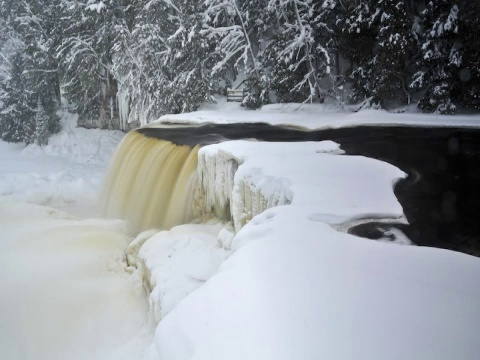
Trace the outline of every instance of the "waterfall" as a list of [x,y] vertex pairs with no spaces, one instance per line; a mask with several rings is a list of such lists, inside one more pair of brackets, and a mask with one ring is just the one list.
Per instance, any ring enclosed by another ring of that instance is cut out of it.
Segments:
[[[217,151],[214,144],[212,152],[207,151],[207,147],[199,148],[216,139],[209,133],[196,136],[183,132],[180,137],[178,128],[162,128],[150,126],[132,131],[127,135],[118,148],[107,176],[101,199],[104,215],[109,218],[118,218],[130,221],[134,233],[150,229],[168,230],[177,225],[189,223],[194,219],[205,220],[213,217],[225,223],[231,222],[237,232],[249,221],[268,208],[291,203],[290,188],[279,179],[266,177],[263,182],[270,191],[264,194],[261,189],[247,179],[240,177],[235,181],[235,176],[242,160],[229,152]],[[177,142],[187,141],[200,143],[196,145],[178,145],[167,139]],[[245,142],[246,147],[251,146]]]
[[177,145],[171,142],[148,137],[136,131],[132,131],[127,135],[118,148],[106,179],[101,199],[102,206],[106,217],[124,219],[129,220],[135,232],[153,228],[169,229],[173,226],[190,222],[193,218],[192,207],[195,182],[195,174],[199,146],[192,147],[185,145]]

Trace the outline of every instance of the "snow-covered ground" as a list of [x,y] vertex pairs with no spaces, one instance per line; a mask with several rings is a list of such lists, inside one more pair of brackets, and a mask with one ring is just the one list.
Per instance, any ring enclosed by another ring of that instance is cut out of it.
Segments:
[[235,123],[248,123],[261,122],[276,125],[290,125],[308,129],[340,128],[363,125],[370,126],[380,125],[385,126],[402,125],[406,126],[461,127],[480,127],[480,117],[476,115],[442,115],[418,113],[415,108],[409,107],[398,113],[390,112],[383,110],[365,110],[357,112],[343,111],[335,105],[311,104],[275,104],[263,106],[260,110],[246,110],[237,103],[228,103],[222,98],[218,98],[216,104],[206,104],[198,111],[184,114],[166,115],[147,126],[153,126],[163,123],[177,123],[181,124],[198,123],[220,123],[224,124]]
[[151,348],[151,359],[342,359],[419,359],[478,359],[480,348],[479,322],[480,316],[480,259],[463,254],[437,249],[395,245],[361,239],[335,231],[326,224],[308,219],[310,213],[297,206],[290,205],[268,210],[247,224],[234,239],[235,252],[221,267],[219,273],[176,307],[159,325],[156,331],[155,348]]
[[[44,205],[79,215],[96,217],[95,201],[111,154],[123,135],[118,132],[74,128],[74,117],[64,117],[64,130],[53,138],[45,149],[0,143],[0,284],[0,354],[9,359],[140,359],[154,360],[185,359],[477,359],[480,352],[480,259],[451,251],[371,241],[339,232],[342,222],[375,217],[402,218],[402,209],[393,193],[394,182],[406,175],[398,168],[376,160],[342,155],[338,145],[333,142],[289,144],[235,141],[205,147],[200,151],[198,172],[203,184],[205,206],[230,206],[234,224],[187,224],[168,231],[145,231],[132,240],[128,235],[127,224],[118,220],[78,219]],[[271,106],[269,111],[252,112],[238,109],[230,112],[231,120],[273,122],[277,119],[297,125],[324,118],[315,108],[283,115]],[[344,119],[407,116],[369,111],[353,115],[329,110],[324,110],[326,122]],[[206,120],[224,121],[229,111],[209,111]],[[437,117],[409,113],[411,121],[436,121]],[[479,124],[479,118],[455,117],[455,125],[463,121]],[[196,114],[164,117],[203,120]],[[153,341],[152,326],[157,328]]]
[[10,144],[0,141],[0,201],[17,201],[55,207],[76,215],[85,216],[93,216],[99,214],[95,206],[98,200],[98,192],[101,186],[107,166],[119,142],[125,134],[119,131],[97,130],[89,130],[82,128],[76,128],[76,116],[66,113],[62,117],[62,131],[50,138],[49,143],[45,148],[32,145],[25,148],[25,144]]

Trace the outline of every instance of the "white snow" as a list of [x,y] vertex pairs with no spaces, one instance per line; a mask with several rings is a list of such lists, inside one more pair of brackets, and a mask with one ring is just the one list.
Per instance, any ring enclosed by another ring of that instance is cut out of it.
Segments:
[[[187,224],[162,232],[153,230],[139,234],[133,241],[127,234],[126,222],[99,219],[81,220],[38,203],[82,215],[95,216],[95,200],[110,157],[123,134],[115,131],[75,129],[73,116],[64,115],[63,130],[44,148],[0,143],[0,351],[5,359],[143,359],[152,360],[187,359],[346,359],[477,359],[480,352],[479,326],[480,304],[480,259],[451,251],[361,239],[335,230],[365,218],[385,217],[402,219],[403,211],[393,193],[394,182],[406,175],[394,166],[372,159],[342,155],[338,144],[330,142],[284,144],[249,141],[233,141],[205,147],[200,151],[198,173],[202,181],[197,206],[204,205],[206,212],[223,213],[227,206],[234,223]],[[288,123],[309,128],[348,126],[355,124],[422,124],[449,126],[479,126],[479,117],[459,116],[453,117],[371,111],[349,114],[325,106],[320,114],[317,106],[269,106],[260,111],[244,111],[236,104],[222,104],[223,110],[208,104],[200,112],[165,117],[160,121],[199,122],[254,122]],[[397,231],[395,243],[408,244],[409,240]],[[157,326],[153,343],[152,326]]]
[[165,115],[146,126],[154,126],[160,123],[177,123],[181,124],[196,123],[220,123],[224,124],[235,123],[246,123],[261,122],[276,125],[287,125],[301,127],[307,129],[317,129],[349,127],[362,125],[369,126],[381,125],[386,126],[402,125],[409,126],[455,127],[480,127],[480,117],[476,115],[438,115],[414,113],[409,109],[403,113],[394,113],[383,110],[363,110],[355,113],[343,111],[334,105],[312,104],[278,104],[268,105],[259,110],[245,110],[236,103],[226,103],[221,99],[217,99],[219,103],[206,105],[198,111],[189,113]]
[[220,232],[225,228],[223,224],[217,222],[208,224],[190,224],[178,226],[169,231],[148,231],[140,234],[128,247],[127,254],[129,264],[140,270],[145,286],[150,294],[150,310],[154,321],[158,322],[164,317],[184,298],[200,286],[218,271],[219,266],[227,257],[229,252],[223,248],[219,242]]
[[480,262],[478,258],[445,250],[407,246],[398,246],[362,239],[335,231],[324,223],[308,220],[310,213],[301,206],[290,205],[270,209],[255,218],[240,231],[234,240],[237,250],[221,267],[219,273],[178,305],[159,325],[156,331],[155,348],[150,349],[150,359],[230,359],[380,359],[477,359],[480,348],[478,321],[480,317],[480,278],[474,275],[480,272]]
[[76,127],[76,116],[64,112],[61,123],[63,130],[58,134],[51,137],[47,146],[43,147],[32,145],[26,147],[22,144],[10,144],[0,141],[0,201],[17,201],[55,207],[80,216],[92,216],[97,213],[95,207],[98,195],[108,163],[119,142],[124,136],[123,132],[115,131],[85,129]]

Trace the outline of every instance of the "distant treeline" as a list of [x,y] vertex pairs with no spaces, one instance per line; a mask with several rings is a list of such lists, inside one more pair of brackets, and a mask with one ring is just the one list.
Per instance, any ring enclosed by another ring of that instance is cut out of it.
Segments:
[[350,103],[387,108],[413,103],[426,112],[453,113],[459,109],[480,109],[480,1],[434,0],[430,1],[360,0],[28,0],[21,1],[0,0],[0,137],[9,141],[34,141],[58,130],[57,110],[62,96],[72,103],[82,125],[125,129],[127,122],[147,123],[163,114],[192,111],[215,94],[225,94],[227,88],[238,85],[245,89],[244,105],[253,109],[269,102],[321,102],[328,98],[341,104]]

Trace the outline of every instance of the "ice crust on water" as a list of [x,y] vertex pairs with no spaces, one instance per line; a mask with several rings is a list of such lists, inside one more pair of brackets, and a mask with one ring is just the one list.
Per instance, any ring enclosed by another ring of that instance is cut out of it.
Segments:
[[[153,319],[157,322],[161,320],[184,298],[214,274],[222,262],[240,243],[234,235],[253,218],[267,209],[288,204],[304,206],[313,212],[332,206],[333,202],[346,200],[338,197],[341,191],[328,198],[328,203],[318,206],[325,192],[331,192],[333,187],[338,186],[338,179],[333,175],[338,169],[343,174],[351,164],[352,158],[344,156],[338,144],[330,141],[299,143],[274,143],[251,141],[232,141],[201,148],[198,155],[194,212],[205,219],[212,216],[233,224],[195,225],[184,225],[156,233],[151,231],[142,233],[130,244],[127,254],[128,263],[140,270],[145,287],[150,294],[150,302]],[[403,172],[390,165],[373,160],[359,157],[353,160],[362,164],[355,171],[362,167],[374,170],[369,176],[375,191],[372,196],[387,196],[382,202],[372,200],[366,202],[365,207],[376,207],[391,216],[402,216],[401,208],[392,193],[391,183],[404,176]],[[361,196],[352,197],[344,205],[336,218],[347,219],[362,215],[366,208],[358,208],[356,212],[344,212],[351,206],[351,201],[358,202],[365,200],[363,191]],[[349,177],[345,185],[354,189],[355,178]],[[309,182],[313,182],[318,186],[305,188]],[[324,178],[334,176],[333,183]],[[332,217],[328,212],[321,220]],[[388,185],[381,186],[384,181]]]

